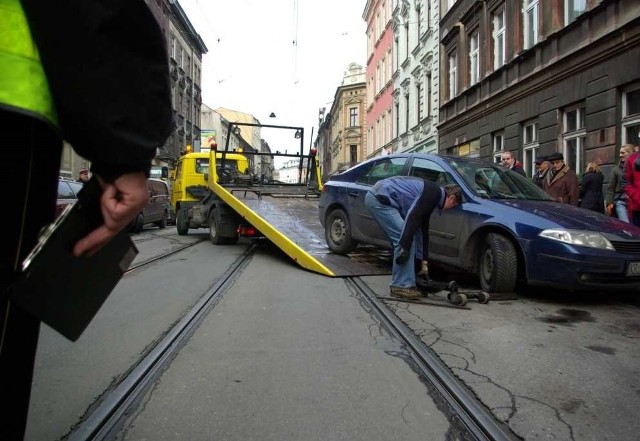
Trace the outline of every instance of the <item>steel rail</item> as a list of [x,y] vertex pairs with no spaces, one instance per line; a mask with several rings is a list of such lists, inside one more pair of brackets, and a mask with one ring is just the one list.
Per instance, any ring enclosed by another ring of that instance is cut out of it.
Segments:
[[132,370],[123,381],[118,384],[85,419],[76,426],[66,439],[73,441],[100,440],[116,439],[119,428],[123,426],[131,411],[153,384],[186,343],[200,323],[248,264],[258,245],[253,245],[246,250],[229,268],[211,288],[196,304],[187,315],[180,320],[165,336]]
[[171,256],[185,249],[189,248],[198,244],[208,239],[205,238],[201,238],[191,243],[185,244],[177,248],[173,249],[169,251],[141,262],[130,266],[124,273],[127,274],[147,265],[153,263]]
[[376,296],[375,292],[358,277],[346,278],[345,283],[354,291],[358,293],[370,306],[375,314],[394,337],[405,343],[411,356],[425,376],[441,394],[472,435],[478,440],[512,441],[521,439],[510,430],[507,425],[496,420],[494,416],[454,374],[432,349],[427,346]]

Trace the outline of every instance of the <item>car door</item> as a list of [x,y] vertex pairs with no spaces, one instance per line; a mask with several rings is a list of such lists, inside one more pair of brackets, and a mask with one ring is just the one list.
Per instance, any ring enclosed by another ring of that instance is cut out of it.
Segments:
[[388,241],[387,236],[369,212],[364,202],[365,195],[372,186],[381,179],[401,174],[408,157],[381,157],[379,160],[375,161],[367,171],[357,177],[353,185],[347,190],[352,222],[351,226],[353,238],[364,237],[374,238],[381,241]]
[[[429,255],[433,257],[440,255],[452,258],[458,258],[460,253],[459,248],[461,241],[461,237],[465,223],[465,213],[463,208],[463,204],[448,210],[443,210],[435,209],[430,219]],[[441,186],[452,183],[457,183],[454,178],[453,173],[434,161],[429,159],[421,158],[414,158],[409,171],[409,176],[416,176],[436,183]]]
[[161,189],[159,189],[159,183],[150,179],[148,181],[148,187],[150,196],[149,201],[143,210],[144,223],[147,223],[159,221],[162,217],[164,208],[160,202],[161,193]]

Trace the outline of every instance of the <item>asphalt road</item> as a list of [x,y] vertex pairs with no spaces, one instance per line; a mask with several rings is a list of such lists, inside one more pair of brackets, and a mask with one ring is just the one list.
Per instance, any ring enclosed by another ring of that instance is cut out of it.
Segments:
[[[447,409],[409,366],[403,348],[387,335],[340,278],[329,278],[304,271],[284,257],[267,249],[260,251],[201,325],[129,420],[121,438],[129,440],[289,439],[304,440],[460,439],[449,422]],[[391,302],[398,316],[461,377],[491,411],[523,439],[612,440],[635,440],[640,429],[636,410],[640,405],[639,356],[640,318],[638,300],[622,293],[603,295],[530,290],[515,300],[495,301],[482,305],[469,301],[470,311]],[[116,383],[138,359],[193,305],[212,282],[246,249],[245,245],[217,247],[206,242],[123,279],[80,340],[72,344],[44,326],[41,332],[27,440],[61,439],[111,384]],[[205,233],[177,237],[174,229],[145,231],[137,240],[141,260]],[[389,275],[362,278],[379,294],[388,295]],[[163,237],[147,241],[153,233]]]

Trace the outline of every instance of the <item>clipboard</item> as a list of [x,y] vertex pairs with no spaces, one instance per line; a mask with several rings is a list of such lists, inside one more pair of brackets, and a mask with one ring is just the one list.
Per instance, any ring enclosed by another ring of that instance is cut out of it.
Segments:
[[54,223],[48,226],[41,235],[38,243],[22,263],[22,278],[9,288],[12,301],[26,311],[42,321],[72,341],[76,341],[84,331],[133,261],[138,251],[131,239],[126,228],[116,235],[111,241],[90,257],[75,257],[72,253],[72,248],[76,242],[103,222],[99,202],[102,190],[97,178],[92,177],[79,192],[77,201],[67,207]]

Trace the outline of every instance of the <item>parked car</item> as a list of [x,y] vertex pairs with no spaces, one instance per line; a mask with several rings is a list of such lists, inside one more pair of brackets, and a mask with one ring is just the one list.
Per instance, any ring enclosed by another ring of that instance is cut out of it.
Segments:
[[56,207],[56,218],[59,216],[67,205],[72,204],[76,202],[78,198],[78,192],[82,189],[83,185],[82,183],[64,177],[60,177],[58,184],[58,191]]
[[480,159],[408,153],[376,157],[331,177],[324,185],[319,202],[319,218],[324,228],[327,245],[333,253],[348,254],[360,243],[390,248],[390,243],[363,203],[365,194],[378,180],[395,175],[418,176],[440,184],[457,183],[463,192],[463,204],[446,211],[435,210],[430,221],[430,244],[428,260],[440,267],[452,267],[476,275],[485,292],[513,292],[518,282],[534,286],[550,286],[571,289],[640,289],[640,228],[596,212],[556,202],[528,179],[499,165]]
[[150,178],[148,181],[148,187],[150,195],[149,201],[142,211],[137,216],[134,220],[131,225],[130,231],[136,233],[142,231],[146,224],[154,224],[162,229],[166,228],[167,222],[170,215],[170,197],[169,188],[166,182],[160,179]]

